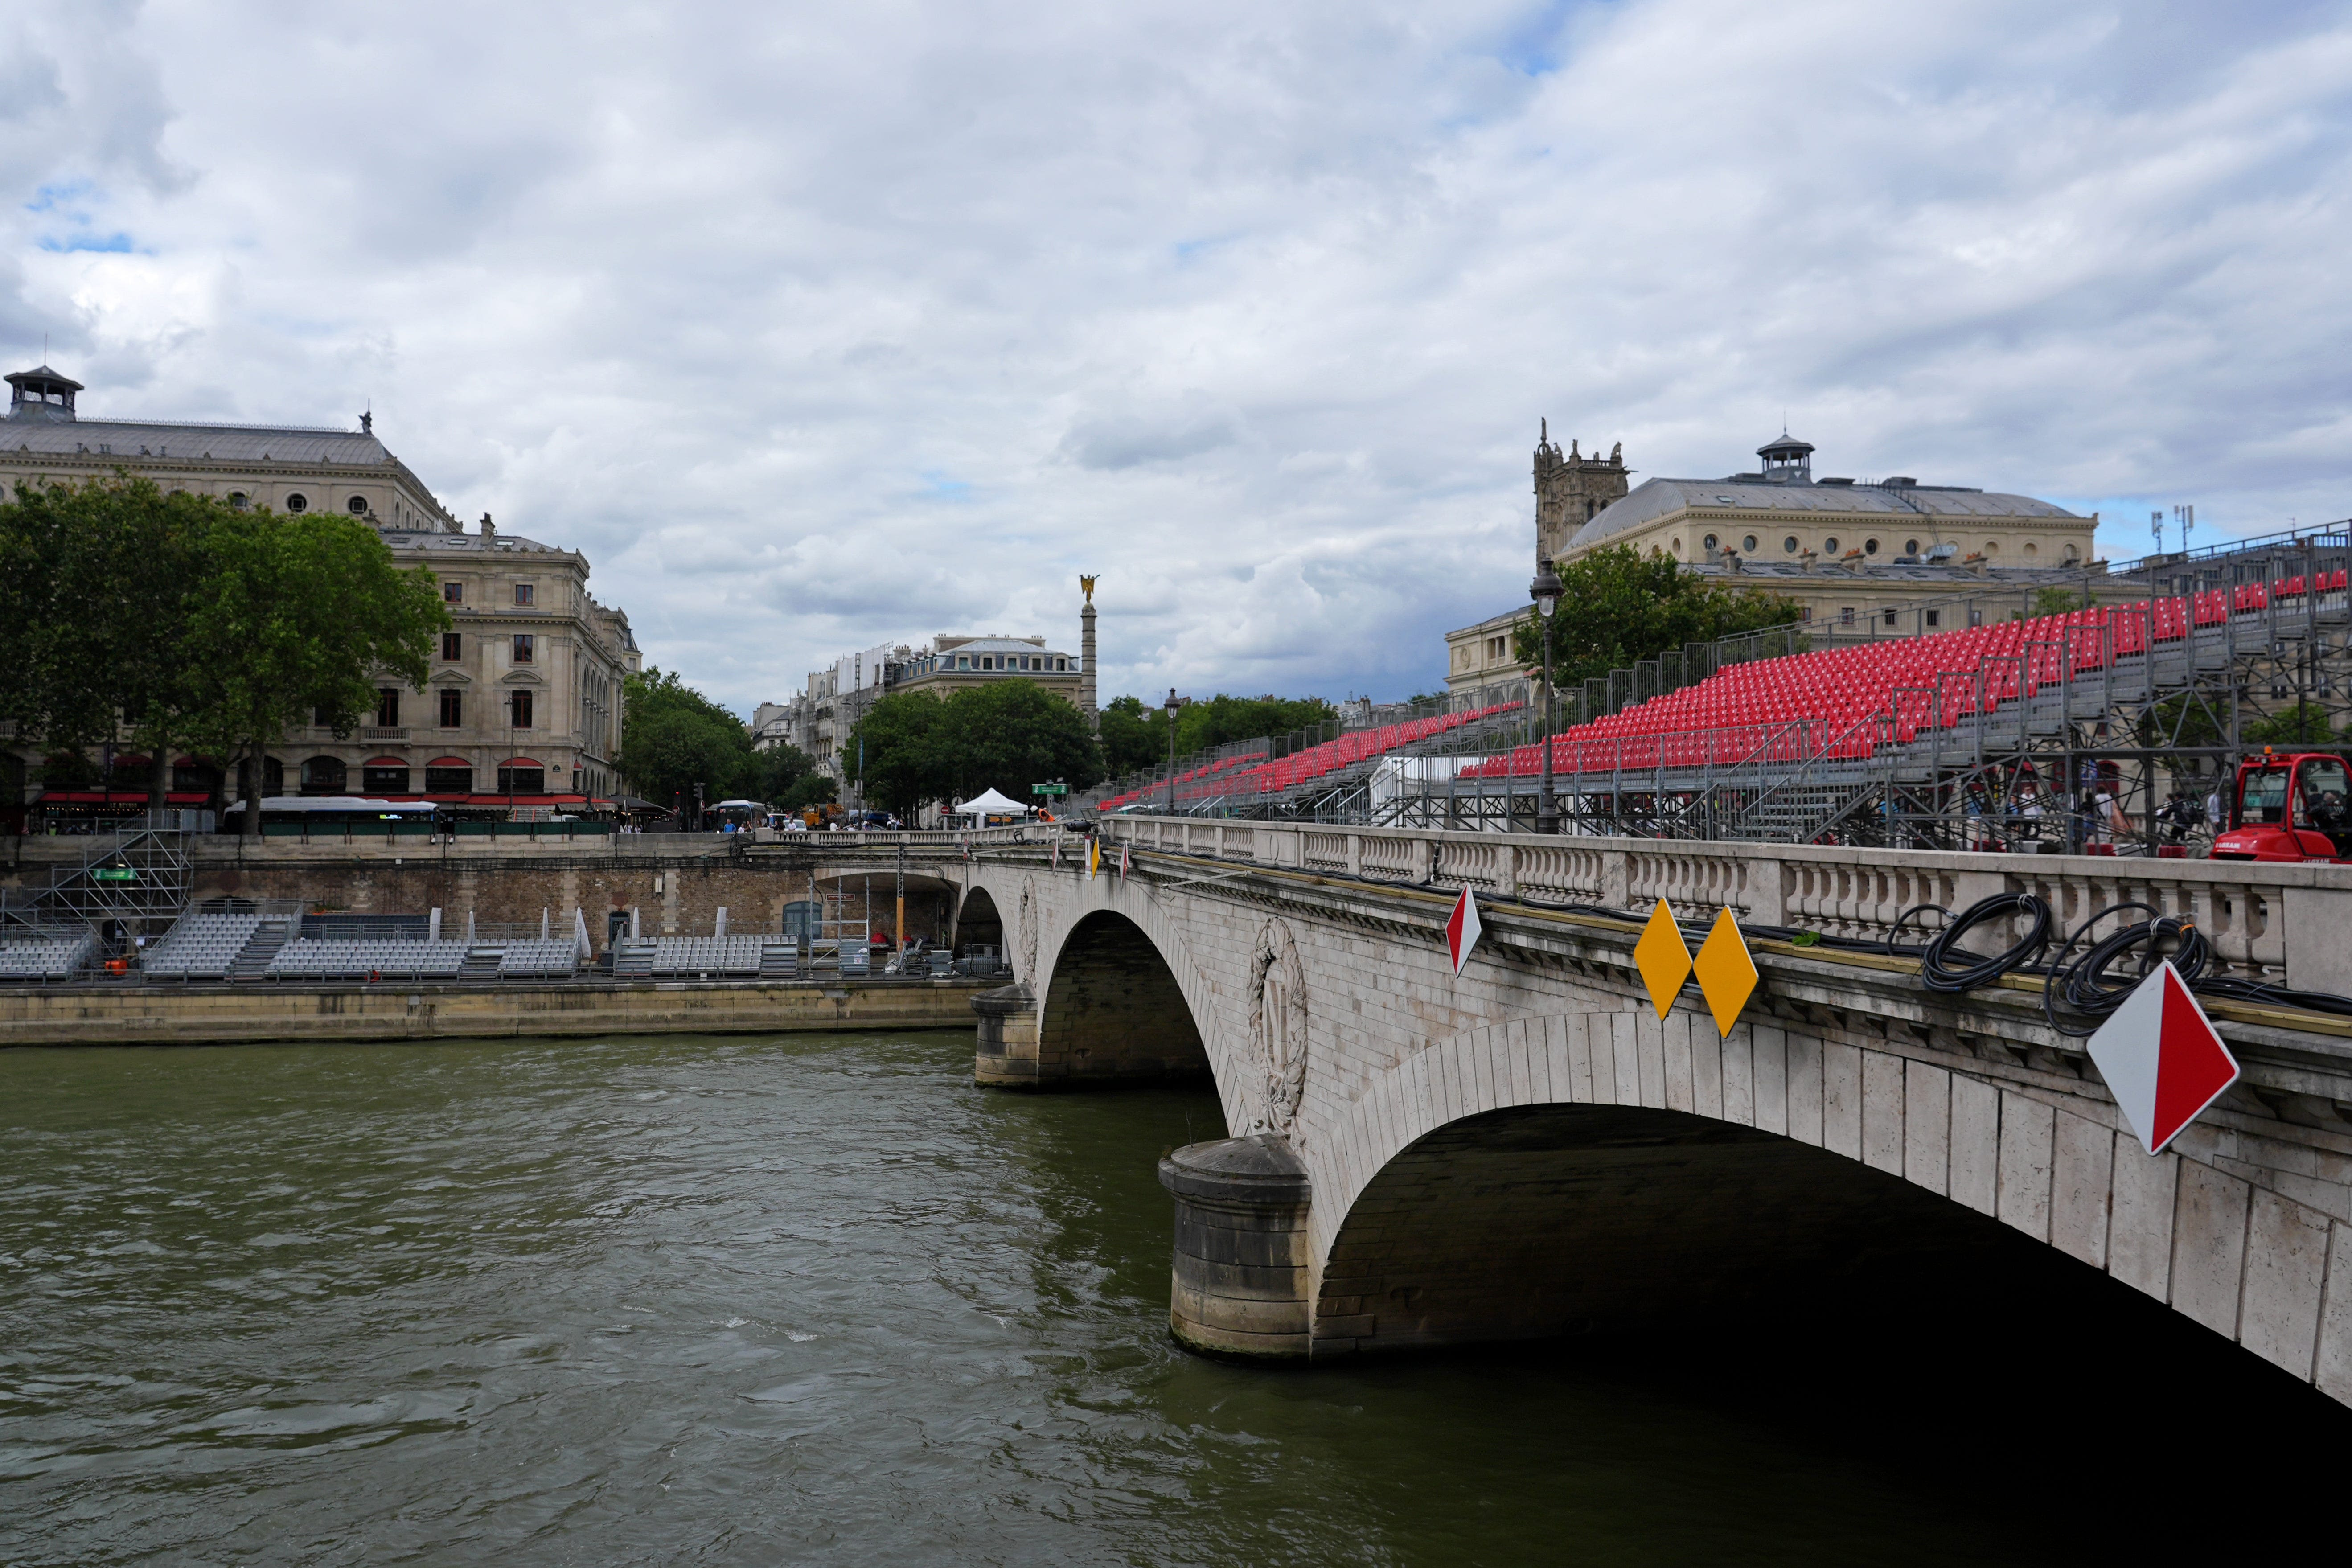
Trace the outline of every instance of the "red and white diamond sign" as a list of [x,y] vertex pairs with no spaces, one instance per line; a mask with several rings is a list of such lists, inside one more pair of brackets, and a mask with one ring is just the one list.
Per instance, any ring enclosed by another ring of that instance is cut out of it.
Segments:
[[1473,889],[1465,885],[1446,923],[1445,930],[1454,974],[1458,979],[1483,931]]
[[2129,1124],[2151,1155],[2159,1152],[2238,1079],[2241,1068],[2172,964],[2167,961],[2146,979],[2088,1041],[2088,1051]]

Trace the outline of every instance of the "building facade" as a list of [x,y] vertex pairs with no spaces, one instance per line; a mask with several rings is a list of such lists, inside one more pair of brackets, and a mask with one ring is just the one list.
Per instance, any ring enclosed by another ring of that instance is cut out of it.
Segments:
[[[434,576],[455,626],[436,647],[431,679],[420,689],[386,679],[372,722],[341,737],[323,725],[291,732],[267,749],[262,793],[425,798],[493,814],[519,805],[575,805],[616,793],[625,679],[643,664],[625,615],[588,593],[589,562],[582,553],[497,531],[489,515],[469,534],[409,468],[385,447],[363,414],[358,430],[84,418],[77,405],[81,384],[46,366],[5,376],[13,396],[0,436],[0,487],[86,481],[125,470],[166,490],[217,496],[232,506],[296,513],[328,510],[373,525],[401,566],[421,566]],[[174,758],[173,788],[190,795],[216,795],[217,759]],[[117,788],[127,785],[150,759],[117,756]],[[37,786],[43,756],[37,744],[18,747]]]
[[[1759,468],[1717,479],[1652,479],[1630,489],[1620,444],[1606,460],[1559,450],[1545,427],[1533,458],[1538,557],[1566,565],[1601,548],[1629,544],[1642,553],[1663,552],[1699,575],[1795,599],[1807,620],[1847,627],[1908,631],[1950,629],[1984,612],[1939,607],[1939,599],[1992,600],[2014,593],[2026,606],[2042,587],[2078,588],[2096,602],[2120,602],[2141,592],[2092,558],[2097,515],[2081,516],[2035,498],[1893,477],[1873,481],[1812,476],[1812,445],[1785,436],[1759,448]],[[1516,658],[1511,631],[1531,613],[1523,604],[1445,634],[1448,689],[1465,692],[1536,673]]]

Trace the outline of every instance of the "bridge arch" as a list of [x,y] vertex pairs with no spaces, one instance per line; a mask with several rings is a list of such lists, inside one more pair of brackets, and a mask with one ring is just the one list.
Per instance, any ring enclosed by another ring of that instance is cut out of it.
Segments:
[[994,949],[1001,955],[1004,953],[1005,925],[997,902],[987,887],[976,886],[967,889],[956,907],[950,933],[952,943],[959,951],[969,945],[984,945]]
[[1206,1041],[1177,973],[1144,928],[1122,912],[1098,909],[1081,916],[1057,943],[1037,1001],[1036,1034],[1038,1059],[1072,1084],[1145,1079],[1160,1079],[1213,1076]]
[[[1723,1038],[1703,1015],[1627,1008],[1514,1019],[1474,1027],[1420,1049],[1370,1084],[1324,1148],[1305,1151],[1315,1185],[1306,1252],[1314,1259],[1313,1354],[1555,1331],[1583,1321],[1643,1312],[1672,1282],[1643,1278],[1656,1258],[1699,1287],[1736,1288],[1770,1271],[1768,1241],[1882,1258],[1904,1253],[1907,1226],[1938,1252],[2016,1231],[2129,1285],[2307,1381],[2323,1329],[2313,1293],[2284,1268],[2214,1266],[2260,1250],[2323,1258],[2329,1216],[2173,1150],[2147,1157],[2105,1099],[2016,1075],[1978,1077],[1914,1052],[1788,1026],[1742,1024]],[[1535,1263],[1527,1236],[1570,1211],[1591,1268],[1616,1270],[1625,1296],[1568,1273],[1574,1260]],[[1477,1299],[1475,1278],[1497,1267],[1520,1268],[1535,1300],[1511,1310]],[[1453,1184],[1509,1219],[1470,1229],[1445,1210]],[[1611,1208],[1656,1223],[1626,1237],[1609,1234]],[[1770,1212],[1777,1194],[1809,1205],[1803,1225]],[[1420,1230],[1441,1237],[1417,1256],[1395,1238]],[[1438,1271],[1465,1267],[1468,1277],[1447,1287]]]

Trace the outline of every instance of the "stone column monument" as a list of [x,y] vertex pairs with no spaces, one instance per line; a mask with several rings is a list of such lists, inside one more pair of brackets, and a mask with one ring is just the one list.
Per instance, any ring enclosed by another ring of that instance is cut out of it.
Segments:
[[1079,579],[1085,596],[1081,616],[1082,626],[1081,645],[1082,679],[1080,689],[1079,707],[1090,728],[1098,731],[1099,724],[1096,667],[1097,651],[1096,634],[1096,609],[1092,603],[1092,594],[1099,575],[1081,575]]

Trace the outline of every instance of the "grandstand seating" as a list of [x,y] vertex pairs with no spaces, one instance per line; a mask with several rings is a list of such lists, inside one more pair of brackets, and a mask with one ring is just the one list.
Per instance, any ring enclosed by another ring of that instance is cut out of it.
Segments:
[[286,943],[272,956],[264,973],[268,980],[320,979],[388,979],[453,980],[458,977],[468,950],[464,941],[438,942],[383,938],[362,939],[294,940]]
[[560,938],[515,940],[505,942],[498,968],[499,978],[529,977],[533,978],[567,977],[576,973],[578,963],[577,938],[567,936]]
[[[1173,787],[1178,806],[1213,799],[1274,795],[1320,780],[1396,750],[1520,707],[1512,701],[1357,731],[1276,760],[1250,755],[1226,759],[1177,775]],[[1098,809],[1106,812],[1166,799],[1171,786],[1162,782],[1103,800]]]
[[[2155,601],[2084,610],[1918,637],[1856,644],[1734,666],[1693,685],[1559,733],[1551,742],[1554,772],[1580,773],[1859,758],[2033,697],[2044,686],[2096,675],[2113,661],[2144,655],[2150,643],[2178,642],[2191,632],[2281,602],[2346,590],[2347,574],[2340,570],[2273,582]],[[1463,772],[1465,779],[1528,776],[1541,772],[1542,750],[1530,743]]]
[[0,981],[68,981],[96,959],[99,947],[98,933],[92,930],[11,930],[0,934]]
[[158,942],[146,950],[142,962],[142,971],[148,979],[226,980],[237,958],[259,927],[263,917],[257,913],[194,911],[184,915]]

